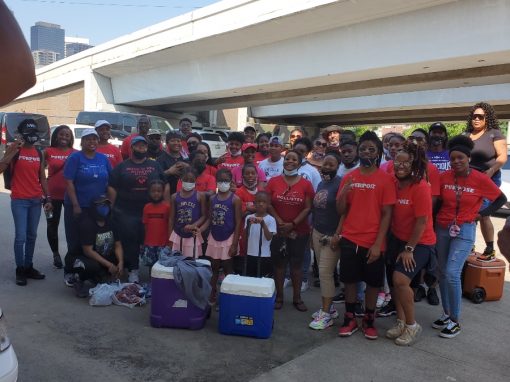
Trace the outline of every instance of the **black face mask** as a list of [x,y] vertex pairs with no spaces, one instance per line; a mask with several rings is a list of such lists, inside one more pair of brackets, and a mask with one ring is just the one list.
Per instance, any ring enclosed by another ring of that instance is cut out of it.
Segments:
[[367,168],[369,168],[377,164],[377,158],[361,158],[361,157],[359,158],[360,166]]
[[39,141],[39,137],[36,131],[32,130],[31,131],[25,132],[21,134],[24,141],[27,143],[32,145]]
[[337,171],[321,171],[323,178],[323,179],[327,181],[330,180],[334,179],[337,173]]
[[133,149],[133,157],[136,159],[140,159],[138,160],[145,159],[147,156],[147,152],[142,152],[134,151]]
[[151,152],[158,152],[160,147],[160,145],[158,144],[154,144],[156,143],[149,142],[148,145],[148,150]]
[[445,139],[443,137],[435,136],[433,137],[431,137],[430,140],[432,146],[437,146],[444,145]]
[[205,163],[197,162],[193,164],[193,166],[198,173],[199,174],[203,173],[204,172],[206,168],[206,164]]

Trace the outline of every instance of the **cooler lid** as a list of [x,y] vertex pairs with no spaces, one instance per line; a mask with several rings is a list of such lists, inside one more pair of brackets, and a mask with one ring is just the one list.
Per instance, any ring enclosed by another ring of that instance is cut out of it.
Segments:
[[275,291],[275,287],[274,280],[270,278],[256,278],[230,274],[231,275],[226,276],[221,285],[221,293],[246,296],[251,297],[272,297]]
[[[159,261],[153,265],[153,266],[151,270],[151,277],[161,279],[174,279],[173,274],[173,267],[168,267],[161,265]],[[196,262],[199,263],[206,264],[204,265],[210,266],[210,261],[209,261],[205,259],[197,259]]]

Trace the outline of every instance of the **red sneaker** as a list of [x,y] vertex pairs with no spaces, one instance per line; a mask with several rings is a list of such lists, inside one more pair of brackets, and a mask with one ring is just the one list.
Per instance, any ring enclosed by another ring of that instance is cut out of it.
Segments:
[[338,335],[342,337],[346,337],[350,336],[355,332],[358,330],[358,325],[355,317],[353,313],[346,312],[344,316],[344,321],[342,325],[339,329]]
[[378,335],[377,330],[374,325],[375,315],[374,313],[370,314],[366,313],[362,321],[362,330],[366,338],[369,339],[374,340],[378,338]]

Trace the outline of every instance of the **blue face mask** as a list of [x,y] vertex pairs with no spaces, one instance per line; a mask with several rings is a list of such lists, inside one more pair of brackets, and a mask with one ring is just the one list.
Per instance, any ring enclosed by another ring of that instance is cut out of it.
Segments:
[[107,204],[101,204],[96,206],[96,212],[99,217],[104,218],[108,217],[108,216],[110,213],[110,206]]

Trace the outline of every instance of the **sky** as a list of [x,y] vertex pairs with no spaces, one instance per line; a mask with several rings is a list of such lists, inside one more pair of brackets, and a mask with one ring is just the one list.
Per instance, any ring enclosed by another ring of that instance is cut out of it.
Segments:
[[61,25],[67,36],[89,38],[92,45],[96,45],[166,20],[176,16],[190,12],[219,1],[217,0],[3,0],[12,11],[30,46],[30,27],[38,21],[43,21]]

